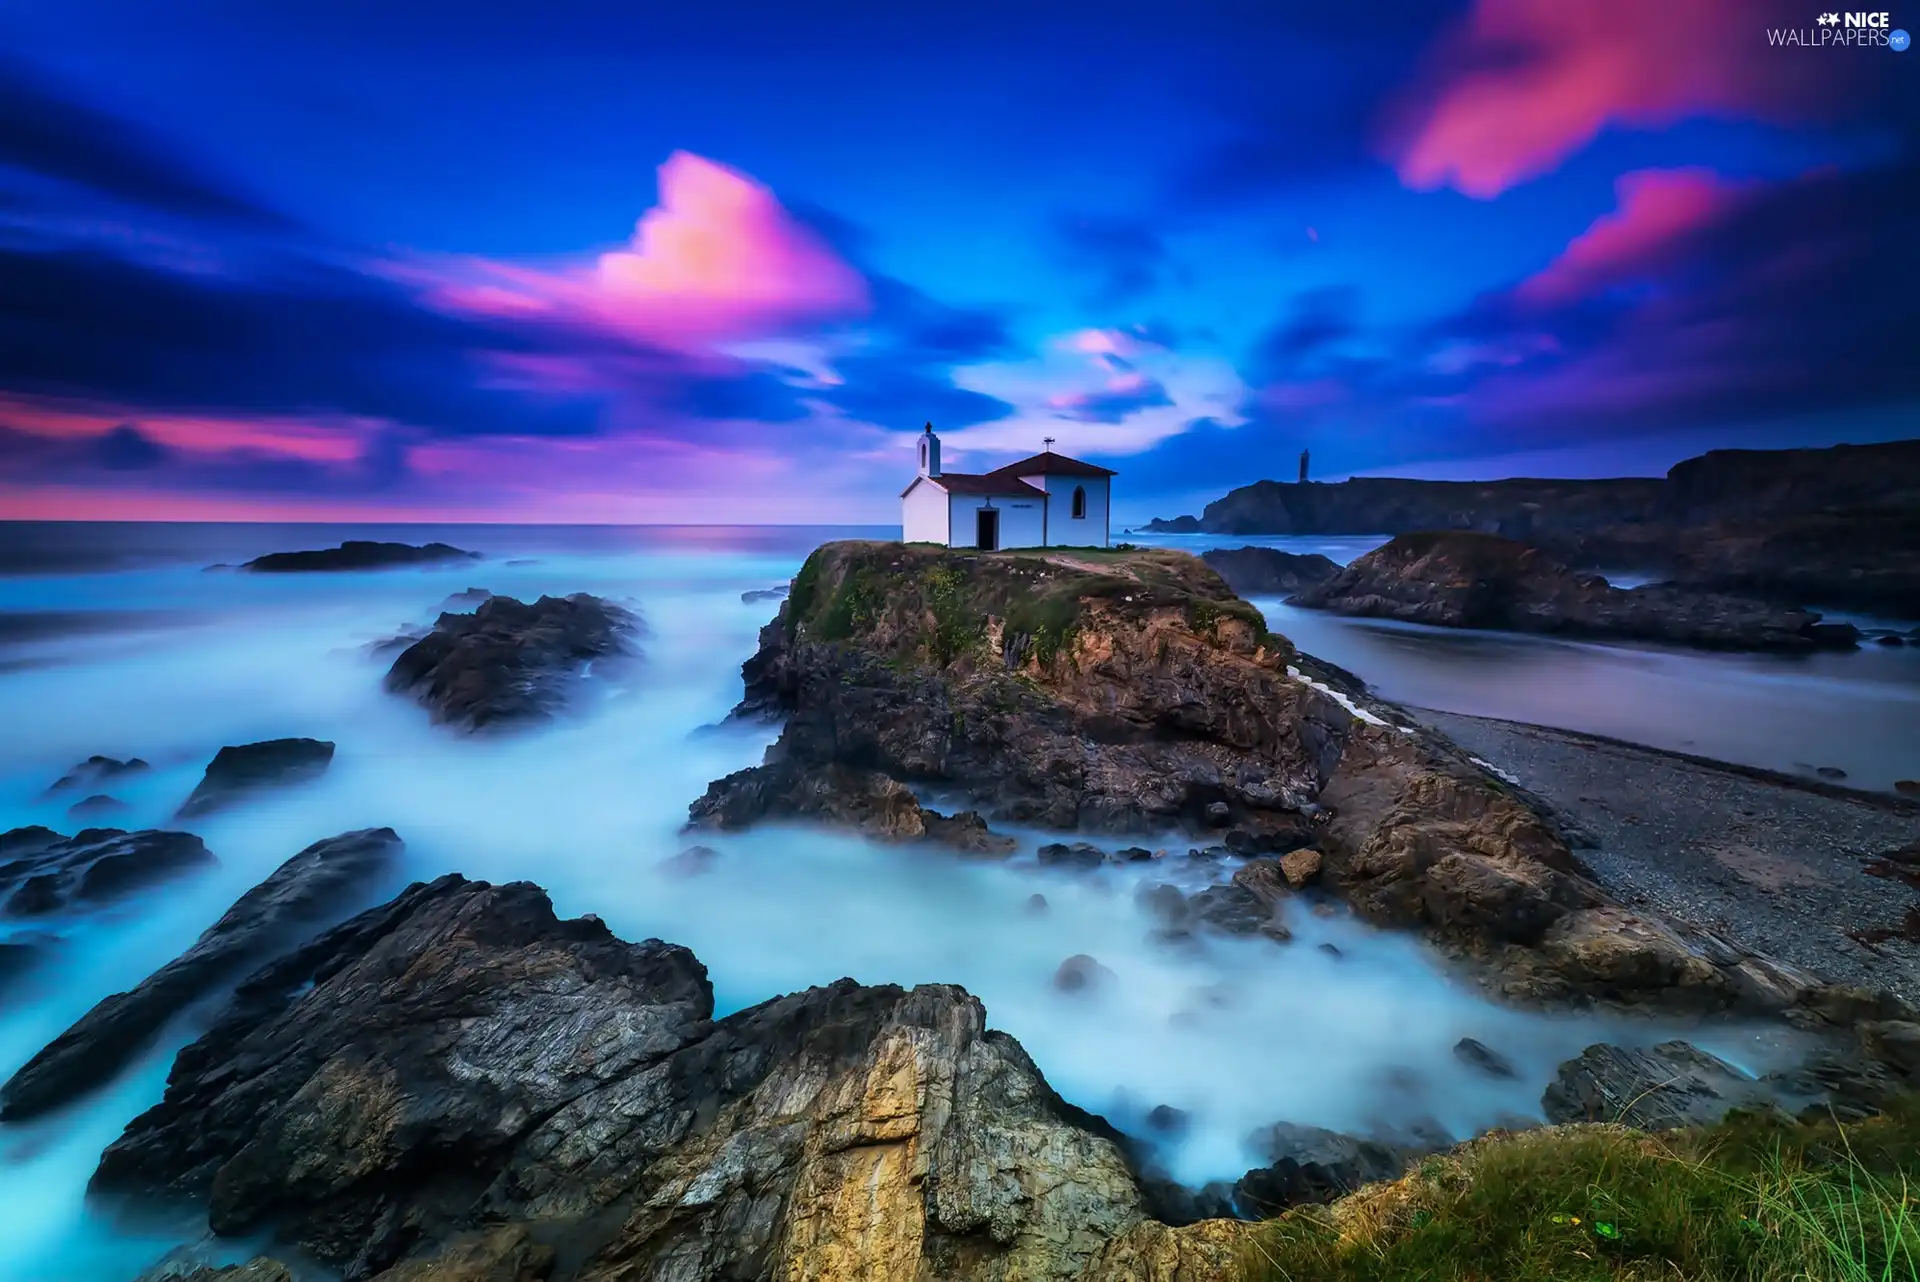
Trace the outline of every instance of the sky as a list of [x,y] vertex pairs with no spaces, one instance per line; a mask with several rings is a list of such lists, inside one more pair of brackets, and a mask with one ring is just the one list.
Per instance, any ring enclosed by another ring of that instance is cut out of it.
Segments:
[[583,1],[0,0],[0,518],[651,522],[895,522],[923,423],[941,433],[948,470],[983,471],[1053,446],[1117,469],[1116,520],[1191,512],[1234,485],[1293,476],[1304,448],[1318,477],[1653,474],[1706,448],[1823,445],[1920,436],[1920,54],[1886,31],[1920,24],[1920,7],[1856,29],[1795,0],[1477,0],[1304,5],[1267,0],[587,3]]

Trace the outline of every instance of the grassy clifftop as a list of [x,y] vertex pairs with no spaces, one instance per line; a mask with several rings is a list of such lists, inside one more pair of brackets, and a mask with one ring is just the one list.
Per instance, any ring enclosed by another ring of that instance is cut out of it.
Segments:
[[1090,626],[1138,625],[1179,613],[1193,632],[1231,651],[1291,651],[1288,643],[1268,632],[1260,613],[1238,597],[1212,569],[1190,554],[1158,549],[1023,549],[993,552],[863,541],[842,541],[816,548],[795,578],[785,617],[789,639],[813,642],[852,642],[898,659],[915,659],[941,666],[978,656],[1014,664],[1030,656],[1046,668]]

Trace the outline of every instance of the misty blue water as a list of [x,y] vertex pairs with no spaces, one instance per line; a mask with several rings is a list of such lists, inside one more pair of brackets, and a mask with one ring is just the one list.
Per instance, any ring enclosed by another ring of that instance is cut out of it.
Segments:
[[[1215,939],[1194,950],[1155,945],[1133,894],[1143,880],[1175,880],[1194,888],[1231,870],[1182,858],[1084,876],[1041,870],[1027,851],[1003,865],[781,828],[705,840],[721,853],[709,874],[675,877],[661,863],[688,843],[678,830],[707,781],[758,760],[772,729],[709,731],[740,696],[739,666],[774,607],[740,600],[742,591],[784,583],[818,541],[890,530],[0,525],[0,830],[36,822],[69,832],[80,826],[44,788],[91,753],[144,757],[153,771],[108,789],[130,806],[116,827],[184,826],[204,837],[220,864],[100,914],[0,924],[0,935],[37,938],[44,960],[0,990],[0,1074],[8,1074],[105,994],[129,987],[183,948],[241,893],[310,841],[352,828],[390,824],[408,841],[404,875],[537,880],[564,915],[594,912],[625,938],[663,937],[691,946],[709,967],[723,1012],[845,974],[865,982],[966,984],[1068,1098],[1129,1128],[1160,1103],[1189,1111],[1191,1128],[1161,1156],[1187,1182],[1234,1177],[1248,1166],[1247,1133],[1279,1119],[1351,1129],[1434,1120],[1460,1136],[1537,1109],[1556,1062],[1598,1038],[1655,1041],[1673,1030],[1505,1011],[1459,986],[1413,941],[1297,910],[1292,945]],[[1910,674],[1871,653],[1788,667],[1733,658],[1440,634],[1302,615],[1265,602],[1279,629],[1399,699],[1533,720],[1586,715],[1626,738],[1717,741],[1728,706],[1753,730],[1743,750],[1851,762],[1849,737],[1873,733],[1876,704],[1914,698]],[[640,675],[560,723],[522,735],[476,740],[430,726],[418,706],[384,693],[367,643],[430,621],[448,596],[472,585],[523,597],[588,590],[633,604],[648,624]],[[32,1124],[0,1126],[0,1282],[119,1282],[198,1230],[192,1221],[133,1222],[84,1196],[99,1151],[160,1095],[172,1054],[196,1033],[187,1021],[106,1091]],[[339,752],[322,781],[179,826],[169,819],[220,745],[293,735],[332,739]],[[488,554],[474,565],[350,574],[256,575],[203,568],[276,550],[330,546],[344,537],[439,539]],[[1063,995],[1050,982],[1061,960],[1090,953],[1116,975],[1102,991]],[[1462,1035],[1507,1053],[1522,1071],[1512,1083],[1477,1076],[1450,1053]],[[1749,1034],[1722,1028],[1695,1040],[1758,1068],[1766,1052]],[[1372,541],[1321,541],[1316,546],[1343,560]]]

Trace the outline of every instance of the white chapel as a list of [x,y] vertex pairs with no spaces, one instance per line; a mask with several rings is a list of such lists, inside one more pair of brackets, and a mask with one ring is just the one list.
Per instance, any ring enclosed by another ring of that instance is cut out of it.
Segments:
[[903,539],[907,542],[931,542],[957,548],[993,549],[1054,546],[1108,546],[1110,542],[1110,490],[1114,471],[1052,452],[1050,437],[1043,452],[984,474],[944,472],[940,460],[940,442],[929,423],[918,440],[918,475],[902,494]]

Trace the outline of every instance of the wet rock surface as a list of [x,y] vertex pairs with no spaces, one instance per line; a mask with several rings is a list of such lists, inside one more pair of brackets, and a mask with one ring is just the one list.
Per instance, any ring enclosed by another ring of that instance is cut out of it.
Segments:
[[261,791],[312,781],[325,773],[333,760],[335,745],[331,742],[302,738],[286,738],[221,748],[207,767],[203,778],[177,813],[176,818],[193,818],[221,809]]
[[1542,1107],[1550,1122],[1585,1121],[1617,1123],[1652,1131],[1714,1122],[1734,1107],[1751,1107],[1766,1101],[1766,1091],[1753,1079],[1721,1059],[1679,1040],[1642,1050],[1603,1044],[1589,1047],[1578,1057],[1563,1064],[1542,1097]]
[[[557,1282],[667,1276],[692,1282],[771,1276],[821,1279],[1082,1280],[1094,1259],[1145,1220],[1144,1198],[1116,1134],[1055,1096],[1014,1040],[987,1029],[980,1003],[953,986],[864,987],[849,980],[779,998],[715,1022],[705,970],[686,950],[656,941],[625,944],[594,919],[556,920],[543,893],[526,883],[493,886],[452,876],[411,888],[262,969],[241,986],[224,1017],[178,1058],[164,1097],[104,1152],[93,1185],[101,1191],[186,1193],[206,1198],[211,1228],[225,1235],[271,1230],[352,1278],[516,1277],[521,1267]],[[519,1261],[504,1273],[433,1272],[454,1258]],[[530,1244],[564,1242],[557,1259]]]
[[215,860],[200,838],[189,833],[154,830],[126,831],[108,828],[86,829],[68,837],[40,826],[0,833],[0,913],[27,918],[70,908],[87,908],[109,903],[181,875],[213,865]]
[[1343,567],[1321,554],[1296,554],[1269,548],[1249,546],[1235,549],[1211,549],[1201,554],[1201,559],[1220,574],[1230,587],[1243,596],[1288,596],[1314,587],[1338,575]]
[[242,564],[239,569],[258,573],[347,571],[375,569],[411,565],[429,565],[480,559],[479,554],[436,542],[418,546],[395,542],[349,540],[333,548],[267,554]]
[[1269,1217],[1292,1205],[1329,1202],[1368,1183],[1397,1178],[1415,1158],[1434,1149],[1394,1145],[1310,1126],[1283,1123],[1267,1128],[1252,1138],[1253,1148],[1267,1163],[1250,1171],[1233,1187],[1236,1211],[1247,1217]]
[[105,998],[22,1067],[0,1090],[0,1120],[20,1120],[63,1105],[114,1078],[176,1014],[216,991],[222,983],[273,955],[294,948],[305,936],[369,898],[396,861],[402,844],[390,828],[346,833],[308,846],[241,898],[185,952],[131,990]]
[[434,721],[471,730],[550,718],[565,707],[589,672],[608,676],[636,658],[640,619],[624,608],[583,592],[564,597],[543,596],[531,604],[510,597],[491,596],[470,613],[442,613],[429,633],[413,642],[394,661],[386,677],[386,689],[410,696],[429,710]]
[[1457,532],[1405,534],[1360,557],[1334,576],[1290,598],[1290,605],[1442,626],[1664,641],[1716,648],[1803,650],[1857,645],[1858,631],[1848,624],[1821,624],[1819,614],[1749,599],[1659,584],[1621,590],[1597,575],[1576,572],[1537,547],[1491,534]]

